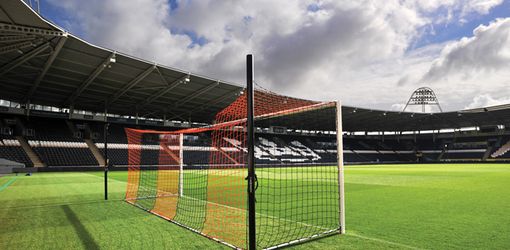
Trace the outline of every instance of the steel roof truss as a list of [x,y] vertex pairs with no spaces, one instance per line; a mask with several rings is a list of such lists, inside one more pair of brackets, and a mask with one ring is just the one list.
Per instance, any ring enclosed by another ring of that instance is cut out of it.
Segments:
[[176,103],[177,108],[178,107],[192,100],[205,93],[219,85],[219,81],[217,81],[213,83],[193,93],[184,99]]
[[[153,94],[150,96],[143,102],[138,105],[137,104],[138,108],[142,108],[156,100],[181,84],[188,75],[185,75],[181,77],[169,84],[168,83],[168,87],[161,91],[158,91]],[[161,76],[164,81],[166,82],[166,81],[160,72],[160,74]]]
[[75,101],[90,84],[100,75],[102,71],[108,67],[112,60],[115,56],[115,52],[114,52],[108,56],[102,63],[98,65],[94,71],[89,76],[75,91],[75,92],[68,97],[64,104],[64,106],[68,104],[69,104],[73,105]]
[[67,39],[67,36],[62,36],[59,40],[53,51],[45,63],[41,72],[35,80],[25,99],[25,101],[29,101],[39,86],[42,80],[45,76],[48,71],[56,58],[64,45]]
[[199,110],[203,110],[205,107],[209,107],[213,105],[221,102],[227,99],[232,96],[233,93],[239,92],[239,90],[235,90],[231,92],[229,92],[206,103],[199,106],[193,109],[192,112]]
[[136,77],[123,87],[114,94],[113,95],[108,102],[108,106],[115,102],[116,101],[123,95],[133,87],[141,81],[151,73],[152,73],[155,68],[157,67],[156,65],[152,65],[143,72]]
[[47,49],[51,47],[49,43],[49,41],[38,46],[27,53],[26,53],[22,55],[10,62],[6,64],[0,68],[0,76],[2,76],[7,73],[11,70],[26,62],[39,54]]
[[16,35],[14,36],[4,36],[0,37],[0,43],[10,43],[21,42],[29,40],[33,40],[36,39],[36,36],[32,35]]
[[0,55],[3,54],[9,53],[11,52],[20,50],[20,49],[32,46],[33,43],[30,41],[24,41],[26,42],[21,42],[13,44],[6,45],[2,47],[0,47]]
[[47,36],[66,36],[66,33],[60,31],[47,29],[31,27],[27,26],[11,24],[3,23],[4,22],[0,23],[0,31],[14,33],[29,34]]

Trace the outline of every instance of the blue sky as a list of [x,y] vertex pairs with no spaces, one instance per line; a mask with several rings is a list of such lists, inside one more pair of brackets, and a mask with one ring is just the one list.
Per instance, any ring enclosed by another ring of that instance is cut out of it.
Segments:
[[57,6],[49,3],[44,0],[40,0],[41,4],[40,7],[41,15],[48,20],[52,22],[65,29],[71,33],[79,37],[84,38],[87,36],[83,31],[80,26],[75,24],[74,14],[69,12],[65,11]]
[[[430,44],[446,42],[452,40],[456,40],[463,37],[469,37],[473,35],[473,30],[477,27],[482,24],[486,25],[497,18],[510,17],[510,1],[506,1],[501,4],[491,9],[488,14],[483,15],[478,13],[471,14],[466,17],[466,23],[458,21],[446,24],[442,23],[433,25],[426,27],[426,34],[413,44],[412,48],[419,48]],[[435,16],[446,15],[444,8],[436,13],[431,13],[431,19]],[[459,15],[457,11],[456,15]],[[432,29],[435,32],[431,32]]]

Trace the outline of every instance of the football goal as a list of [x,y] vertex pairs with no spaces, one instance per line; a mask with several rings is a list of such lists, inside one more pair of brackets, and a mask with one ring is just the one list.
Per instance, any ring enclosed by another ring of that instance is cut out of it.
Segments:
[[[336,102],[316,102],[283,96],[264,90],[251,91],[248,87],[237,99],[216,115],[214,123],[208,126],[170,131],[127,129],[129,166],[126,201],[147,211],[209,238],[235,248],[276,248],[332,234],[342,233],[345,229],[343,191],[343,177],[340,104]],[[253,109],[250,113],[251,101]]]

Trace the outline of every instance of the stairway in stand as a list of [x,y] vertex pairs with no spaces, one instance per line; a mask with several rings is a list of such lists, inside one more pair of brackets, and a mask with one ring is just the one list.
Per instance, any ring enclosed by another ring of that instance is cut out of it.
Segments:
[[100,166],[105,166],[105,160],[103,154],[98,148],[95,144],[91,139],[87,139],[83,140],[85,141],[92,153],[95,158],[96,159]]
[[22,136],[16,136],[16,138],[25,152],[32,162],[35,168],[36,167],[44,167],[46,166],[41,160],[28,143],[26,139]]
[[507,142],[494,152],[491,156],[492,158],[496,158],[501,156],[510,151],[510,140]]

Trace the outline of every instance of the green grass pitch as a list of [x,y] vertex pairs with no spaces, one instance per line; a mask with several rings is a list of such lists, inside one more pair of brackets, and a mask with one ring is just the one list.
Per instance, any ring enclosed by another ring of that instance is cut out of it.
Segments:
[[[342,236],[336,235],[293,247],[297,249],[424,249],[510,249],[510,165],[486,164],[436,164],[432,165],[401,165],[347,166],[345,178],[346,184],[347,234]],[[122,201],[126,183],[126,172],[110,172],[110,201],[103,201],[103,184],[102,173],[37,173],[32,176],[0,176],[0,249],[219,249],[226,247],[166,221]]]

